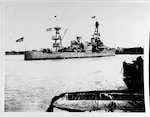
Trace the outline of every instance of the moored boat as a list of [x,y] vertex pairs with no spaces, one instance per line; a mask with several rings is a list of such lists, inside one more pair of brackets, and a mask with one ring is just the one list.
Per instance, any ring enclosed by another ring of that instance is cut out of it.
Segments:
[[144,106],[143,95],[138,93],[132,93],[125,90],[121,91],[112,91],[108,90],[110,91],[89,91],[77,92],[73,92],[63,93],[58,96],[55,96],[52,100],[50,105],[46,111],[47,112],[54,112],[60,110],[71,112],[144,112],[145,110]]

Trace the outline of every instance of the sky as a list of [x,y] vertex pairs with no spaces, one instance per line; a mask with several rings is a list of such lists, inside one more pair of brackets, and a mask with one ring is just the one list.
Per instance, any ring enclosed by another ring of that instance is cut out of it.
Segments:
[[[96,1],[98,0],[72,0],[68,1],[64,0],[60,1],[61,0],[49,0],[49,2],[46,0],[42,1],[38,0],[38,2],[34,0],[29,2],[28,0],[26,2],[21,0],[20,2],[11,0],[5,0],[8,2],[4,2],[2,11],[3,23],[3,35],[5,50],[17,50],[15,51],[24,50],[28,50],[44,48],[51,48],[53,41],[50,37],[56,35],[54,30],[46,32],[46,29],[51,27],[54,28],[57,24],[57,20],[58,18],[58,25],[62,28],[59,34],[63,35],[66,29],[68,29],[63,39],[63,46],[69,46],[71,41],[76,39],[76,36],[81,36],[83,41],[90,41],[95,28],[95,21],[98,21],[100,25],[99,30],[101,34],[101,39],[106,46],[113,47],[144,47],[144,42],[147,37],[148,31],[147,24],[148,18],[147,14],[148,5],[144,2],[133,2],[137,0],[130,2],[125,2],[125,0],[121,0],[124,2],[113,1],[107,0],[106,1],[102,0]],[[17,38],[18,39],[22,37],[24,37],[24,41],[16,43]],[[94,19],[90,18],[93,16],[97,17]],[[56,18],[53,16],[58,16]]]

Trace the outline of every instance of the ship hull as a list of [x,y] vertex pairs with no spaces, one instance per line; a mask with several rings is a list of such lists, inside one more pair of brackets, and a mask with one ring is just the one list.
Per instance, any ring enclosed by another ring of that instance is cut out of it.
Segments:
[[87,58],[98,57],[113,56],[115,55],[115,50],[103,50],[105,51],[97,52],[90,52],[92,51],[86,52],[60,52],[46,53],[38,51],[34,52],[35,51],[29,51],[25,52],[25,56],[24,59],[27,60],[38,60],[53,59],[63,59],[78,58]]
[[108,90],[104,90],[102,91],[89,91],[77,92],[73,92],[63,93],[57,96],[53,97],[50,105],[46,112],[56,112],[60,111],[77,112],[145,112],[144,101],[144,95],[140,93],[134,93],[127,90]]

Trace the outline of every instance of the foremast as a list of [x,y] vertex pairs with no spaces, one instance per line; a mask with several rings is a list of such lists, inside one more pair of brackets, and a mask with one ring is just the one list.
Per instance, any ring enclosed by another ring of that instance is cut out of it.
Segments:
[[60,36],[60,32],[59,32],[61,29],[61,27],[54,27],[54,28],[56,32],[55,36],[52,36],[52,40],[56,41],[53,43],[53,48],[55,48],[57,52],[61,47],[62,49],[62,37]]

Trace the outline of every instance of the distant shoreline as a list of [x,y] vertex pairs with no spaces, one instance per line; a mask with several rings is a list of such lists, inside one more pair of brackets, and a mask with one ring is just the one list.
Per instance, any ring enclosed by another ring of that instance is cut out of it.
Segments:
[[24,55],[25,51],[18,51],[20,52],[12,51],[7,51],[6,50],[5,55]]
[[[140,47],[126,48],[122,48],[118,47],[116,50],[116,53],[114,54],[144,54],[144,48]],[[15,51],[7,51],[6,50],[5,55],[24,55],[25,51],[17,51],[19,52]],[[33,51],[35,51],[34,49]]]
[[140,47],[134,47],[132,48],[117,48],[116,50],[116,54],[144,54],[144,48]]

